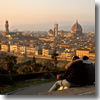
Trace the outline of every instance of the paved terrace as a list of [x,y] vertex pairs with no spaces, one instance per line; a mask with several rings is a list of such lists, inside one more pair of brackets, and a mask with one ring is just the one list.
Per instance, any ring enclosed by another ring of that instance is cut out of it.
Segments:
[[14,91],[6,94],[7,95],[95,95],[95,84],[91,85],[87,85],[83,87],[74,87],[67,89],[58,91],[48,92],[47,92],[51,87],[54,83],[55,82],[51,82],[49,83],[44,84],[33,86],[32,86],[25,88]]
[[67,89],[58,91],[54,91],[49,93],[47,92],[35,94],[38,95],[95,95],[95,88],[92,84],[91,86],[77,87]]

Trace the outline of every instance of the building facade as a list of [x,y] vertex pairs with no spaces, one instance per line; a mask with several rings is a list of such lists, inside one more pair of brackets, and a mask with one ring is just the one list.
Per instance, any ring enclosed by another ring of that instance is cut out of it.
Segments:
[[21,54],[25,54],[26,56],[26,46],[20,46],[20,52]]
[[28,46],[30,47],[26,47],[26,54],[29,55],[34,55],[35,53],[35,48],[33,47]]
[[77,49],[76,51],[76,55],[80,57],[87,56],[89,57],[89,50],[87,49]]
[[17,45],[10,45],[10,52],[13,53],[17,53]]
[[10,46],[7,44],[8,45],[4,44],[6,45],[1,45],[1,51],[10,52]]
[[43,48],[42,51],[42,56],[51,56],[51,54],[52,54],[54,50],[52,49],[47,48]]
[[93,62],[94,64],[95,60],[95,51],[91,51],[90,53],[89,51],[89,60]]

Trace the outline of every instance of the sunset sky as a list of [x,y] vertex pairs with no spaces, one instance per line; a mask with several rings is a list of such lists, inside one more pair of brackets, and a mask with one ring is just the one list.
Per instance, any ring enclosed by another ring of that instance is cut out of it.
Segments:
[[68,21],[76,22],[75,21],[77,18],[80,22],[82,21],[86,21],[91,22],[95,24],[95,0],[2,0],[2,1],[0,0],[0,30],[4,30],[5,19],[6,20],[8,20],[10,24],[10,26],[18,25],[23,24],[38,24],[52,22],[57,21],[61,22]]

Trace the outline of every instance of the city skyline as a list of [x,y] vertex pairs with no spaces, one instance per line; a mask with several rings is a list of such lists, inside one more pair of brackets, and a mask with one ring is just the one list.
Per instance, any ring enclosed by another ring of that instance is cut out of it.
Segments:
[[[1,3],[1,8],[2,10],[0,12],[1,12],[0,25],[0,30],[4,30],[4,26],[5,20],[8,20],[10,25],[10,28],[13,29],[12,27],[14,26],[23,25],[34,25],[36,24],[38,26],[43,24],[55,22],[62,23],[61,27],[64,26],[65,26],[64,22],[68,23],[68,22],[72,23],[70,24],[71,26],[73,22],[74,25],[76,19],[80,20],[78,21],[84,23],[84,25],[89,25],[91,22],[93,26],[94,24],[95,26],[95,0],[69,0],[71,1],[65,0],[49,0],[51,1],[43,0],[26,0],[22,1],[18,0],[10,0],[10,2],[6,0],[3,0]],[[66,25],[67,26],[69,26],[70,25]],[[18,27],[13,27],[16,28]],[[52,28],[51,26],[50,28]],[[46,28],[45,30],[47,30]]]

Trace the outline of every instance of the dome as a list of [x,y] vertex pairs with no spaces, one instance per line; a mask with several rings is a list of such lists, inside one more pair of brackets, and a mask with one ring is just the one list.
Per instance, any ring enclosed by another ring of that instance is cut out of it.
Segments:
[[53,30],[51,28],[48,32],[48,35],[51,36],[53,35]]
[[71,33],[77,33],[82,34],[82,28],[80,24],[79,24],[77,20],[76,19],[76,23],[72,26],[71,31]]

